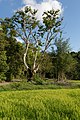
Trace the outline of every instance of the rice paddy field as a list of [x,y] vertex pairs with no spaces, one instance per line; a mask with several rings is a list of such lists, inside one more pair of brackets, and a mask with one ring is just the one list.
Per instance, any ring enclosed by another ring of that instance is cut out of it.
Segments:
[[58,89],[50,90],[52,89],[47,89],[45,90],[33,90],[15,91],[4,91],[0,92],[0,120],[80,120],[80,89]]

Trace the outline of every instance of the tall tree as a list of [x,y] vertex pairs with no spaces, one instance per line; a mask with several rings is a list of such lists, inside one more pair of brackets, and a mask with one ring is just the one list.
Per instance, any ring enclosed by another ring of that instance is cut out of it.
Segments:
[[57,70],[55,70],[57,73],[57,80],[60,81],[64,81],[66,78],[66,72],[69,72],[72,68],[73,70],[73,66],[74,67],[76,63],[74,59],[72,57],[69,52],[70,52],[70,47],[68,39],[65,40],[62,36],[61,34],[59,39],[56,39],[55,44],[56,48],[55,53],[55,60],[56,58],[55,65],[56,65],[55,68]]
[[23,64],[24,66],[23,59],[23,55],[24,49],[22,43],[18,42],[17,42],[15,38],[14,39],[10,37],[11,38],[7,38],[7,43],[9,44],[7,44],[5,49],[6,49],[7,63],[9,67],[9,69],[6,74],[7,80],[7,81],[11,81],[12,79],[21,78],[21,74],[25,75],[24,74],[24,68]]
[[[0,80],[6,80],[6,76],[5,73],[7,72],[8,68],[8,66],[6,62],[7,60],[5,48],[6,42],[5,38],[5,34],[3,32],[2,28],[0,28]],[[0,27],[1,27],[1,26],[0,25]]]
[[[5,24],[6,30],[8,36],[12,34],[13,36],[14,36],[18,37],[24,41],[25,45],[24,62],[24,66],[25,64],[26,69],[29,73],[30,75],[28,76],[30,76],[29,80],[31,80],[32,76],[38,71],[40,65],[38,64],[41,62],[38,62],[38,57],[39,57],[43,58],[42,57],[46,50],[48,50],[48,48],[52,45],[54,40],[57,36],[60,31],[60,29],[61,23],[63,19],[61,18],[60,18],[59,14],[59,10],[55,11],[53,9],[49,11],[43,13],[43,21],[41,22],[36,19],[36,16],[37,10],[33,10],[29,7],[25,7],[25,9],[24,11],[20,10],[15,13],[10,19],[8,18],[7,18],[1,23],[4,24]],[[29,51],[28,53],[29,49],[31,51],[32,61],[31,67],[30,64],[29,66],[27,61],[29,61],[28,59],[29,53],[28,55]],[[42,52],[42,54],[39,53]],[[13,34],[11,33],[15,33]]]

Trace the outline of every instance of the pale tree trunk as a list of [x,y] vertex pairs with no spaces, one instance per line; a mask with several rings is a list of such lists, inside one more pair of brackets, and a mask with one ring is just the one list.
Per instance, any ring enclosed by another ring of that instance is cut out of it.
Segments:
[[[33,64],[32,72],[33,76],[36,74],[39,68],[39,65],[37,65],[37,61],[38,51],[37,49],[36,51]],[[38,40],[36,43],[36,48],[38,45]]]
[[37,58],[38,52],[37,50],[35,56],[32,69],[30,68],[26,62],[27,52],[28,54],[29,44],[31,43],[27,42],[26,52],[24,54],[24,64],[27,70],[28,74],[28,81],[31,81],[32,80],[34,75],[35,75],[39,68],[39,65],[36,65],[37,61]]
[[24,64],[28,72],[29,76],[28,82],[29,81],[30,81],[31,76],[32,78],[32,74],[31,70],[26,62],[27,52],[28,54],[29,45],[29,43],[30,45],[29,40],[26,45],[26,50],[24,54]]
[[27,70],[29,69],[29,68],[26,62],[26,58],[29,46],[29,42],[27,43],[26,52],[24,54],[24,64]]
[[34,62],[33,67],[33,75],[34,73],[35,75],[39,68],[39,65],[35,65],[37,64],[37,59],[38,51],[36,51]]

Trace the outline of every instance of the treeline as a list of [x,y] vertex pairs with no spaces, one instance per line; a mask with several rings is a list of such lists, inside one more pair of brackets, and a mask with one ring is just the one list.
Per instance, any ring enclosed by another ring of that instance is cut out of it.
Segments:
[[20,44],[22,43],[16,41],[16,39],[10,38],[9,39],[3,31],[0,31],[0,80],[3,80],[10,81],[14,78],[18,78],[19,76],[19,78],[23,76],[24,72],[23,59],[22,61],[23,57],[23,53],[24,49],[23,48],[23,44]]
[[[55,50],[54,51],[53,47],[51,51],[47,53],[47,52],[45,53],[43,61],[40,65],[39,71],[37,73],[40,77],[45,78],[49,78],[54,79],[63,80],[67,78],[68,79],[76,79],[76,80],[80,79],[80,51],[76,52],[69,52],[69,41],[67,40],[63,40],[62,38],[60,39],[55,41],[54,45],[56,46]],[[15,39],[7,37],[7,35],[2,31],[4,30],[0,30],[0,81],[4,80],[7,81],[11,81],[13,79],[23,79],[27,78],[28,74],[25,68],[23,61],[23,56],[25,49],[25,48],[24,44],[19,42]],[[30,53],[31,56],[31,51],[29,51]],[[29,64],[31,64],[30,62]]]
[[[80,51],[76,52],[71,52],[70,48],[69,41],[68,39],[64,39],[63,35],[63,31],[61,28],[63,17],[60,16],[59,10],[56,11],[52,9],[52,10],[43,13],[42,17],[42,21],[36,19],[37,10],[33,10],[29,7],[28,6],[24,8],[24,12],[23,10],[19,10],[15,12],[13,16],[10,18],[0,19],[0,81],[4,80],[6,81],[10,81],[13,79],[23,79],[27,78],[28,81],[35,80],[40,80],[40,78],[52,78],[58,81],[63,81],[67,79],[80,79]],[[22,40],[22,43],[17,41],[17,39]]]

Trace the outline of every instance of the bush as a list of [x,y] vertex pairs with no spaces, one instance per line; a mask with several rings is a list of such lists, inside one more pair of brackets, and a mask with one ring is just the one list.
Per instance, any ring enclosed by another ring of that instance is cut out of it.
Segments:
[[3,81],[7,80],[6,79],[6,77],[4,73],[2,72],[0,72],[0,82]]
[[43,85],[44,83],[43,79],[40,78],[39,75],[35,75],[33,78],[33,80],[35,83],[35,84],[39,85]]

